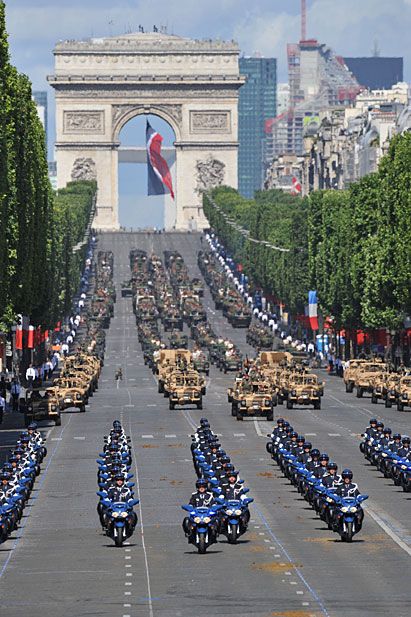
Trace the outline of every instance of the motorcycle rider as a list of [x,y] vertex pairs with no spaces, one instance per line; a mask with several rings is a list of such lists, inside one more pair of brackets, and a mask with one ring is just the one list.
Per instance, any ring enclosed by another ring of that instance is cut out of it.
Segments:
[[322,453],[319,458],[320,465],[316,468],[315,468],[313,472],[314,474],[317,478],[322,478],[326,473],[327,475],[327,466],[329,462],[329,457],[327,453]]
[[399,457],[403,458],[407,458],[411,452],[410,447],[410,437],[406,436],[405,435],[402,439],[402,447],[398,449],[397,453]]
[[306,466],[307,470],[313,473],[320,465],[319,456],[320,458],[320,451],[316,448],[315,448],[311,450],[310,459],[307,463]]
[[[189,502],[194,508],[201,508],[199,507],[210,508],[215,502],[214,497],[212,492],[208,491],[208,482],[203,478],[199,478],[196,482],[196,491],[192,493]],[[185,517],[182,524],[183,529],[186,537],[189,537],[191,530],[190,517]],[[216,530],[213,528],[214,532]]]
[[310,460],[311,456],[311,452],[312,446],[311,442],[307,441],[305,441],[303,447],[303,451],[298,456],[298,461],[304,465]]
[[335,462],[329,461],[327,465],[327,473],[323,475],[322,479],[322,483],[325,487],[329,489],[338,488],[342,483],[342,476],[337,474],[338,466]]
[[[360,495],[360,492],[357,484],[352,482],[353,478],[353,472],[349,469],[344,469],[341,475],[342,477],[342,483],[337,487],[336,494],[343,499],[349,497],[356,497]],[[363,508],[359,507],[356,514],[357,524],[357,528],[358,532],[361,529],[364,516]]]
[[368,439],[375,437],[375,436],[377,432],[377,419],[375,418],[371,418],[369,422],[369,426],[365,429],[364,435],[366,435]]
[[221,486],[224,496],[226,500],[239,500],[243,492],[243,484],[238,481],[238,470],[230,470],[228,473],[227,480],[222,483]]
[[115,502],[125,502],[132,498],[133,494],[129,487],[126,486],[124,476],[121,474],[119,474],[114,477],[114,486],[110,487],[108,491],[108,500]]

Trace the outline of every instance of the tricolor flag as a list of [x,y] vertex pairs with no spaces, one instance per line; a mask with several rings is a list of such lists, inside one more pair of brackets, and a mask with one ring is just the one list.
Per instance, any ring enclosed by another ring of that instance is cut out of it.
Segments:
[[308,298],[308,313],[311,329],[314,331],[318,331],[319,327],[318,323],[317,310],[317,291],[309,291]]
[[297,195],[298,195],[301,193],[302,187],[300,183],[296,177],[294,176],[292,179],[292,194]]
[[161,155],[161,146],[163,139],[161,135],[153,129],[147,120],[146,129],[146,143],[147,153],[148,175],[148,195],[158,195],[165,194],[165,186],[169,191],[174,200],[174,194],[172,184],[172,180],[169,168],[166,161]]

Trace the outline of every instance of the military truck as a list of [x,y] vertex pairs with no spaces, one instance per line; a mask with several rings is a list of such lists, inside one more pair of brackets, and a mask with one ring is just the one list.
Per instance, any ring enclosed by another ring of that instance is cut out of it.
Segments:
[[25,397],[20,399],[20,409],[24,414],[24,423],[26,427],[33,421],[46,420],[53,420],[56,426],[60,426],[61,424],[60,408],[59,399],[56,388],[51,387],[49,388],[38,388],[26,390]]
[[288,384],[288,392],[286,402],[287,409],[292,409],[294,405],[313,405],[315,409],[321,409],[321,388],[319,384],[317,375],[308,373],[309,374],[301,374],[295,373],[290,376]]
[[405,376],[400,379],[398,386],[397,407],[397,411],[404,411],[404,407],[407,407],[411,409],[411,376]]

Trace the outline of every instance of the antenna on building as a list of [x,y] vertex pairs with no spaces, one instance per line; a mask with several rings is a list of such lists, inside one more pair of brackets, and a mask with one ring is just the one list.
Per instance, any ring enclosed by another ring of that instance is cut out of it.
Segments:
[[306,33],[307,19],[306,4],[306,0],[301,0],[301,39],[302,41],[306,40],[307,35]]
[[111,19],[108,23],[109,31],[109,35],[110,37],[113,36],[113,31],[112,27],[114,23],[113,19],[112,21]]
[[374,39],[374,45],[372,51],[373,58],[374,57],[379,57],[381,52],[380,51],[378,40],[379,39]]

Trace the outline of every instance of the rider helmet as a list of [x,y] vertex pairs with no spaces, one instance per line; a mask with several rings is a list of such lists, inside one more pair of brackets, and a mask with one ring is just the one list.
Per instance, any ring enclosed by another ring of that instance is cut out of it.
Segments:
[[397,441],[400,441],[401,439],[401,434],[397,433],[396,432],[393,436],[393,439]]
[[382,429],[384,428],[384,423],[382,421],[378,421],[377,424],[377,428]]
[[338,469],[338,465],[334,462],[330,461],[327,465],[327,469],[329,470],[334,469],[336,472]]
[[290,426],[290,423],[288,421],[284,420],[283,424],[283,428],[285,429]]
[[322,453],[319,458],[321,462],[322,461],[329,461],[329,455],[326,453]]
[[290,438],[293,439],[297,439],[298,437],[298,433],[296,431],[292,431],[290,434]]
[[410,445],[410,437],[406,436],[405,435],[402,439],[402,442],[405,446],[406,444]]
[[371,418],[370,421],[370,425],[377,424],[377,419],[375,418]]
[[309,449],[310,451],[312,447],[312,443],[308,441],[305,441],[304,444],[304,449]]
[[207,488],[208,486],[208,481],[203,478],[199,478],[196,482],[196,487],[197,489],[202,488],[200,487]]
[[392,429],[388,427],[384,428],[384,434],[388,434],[391,435],[392,433]]
[[282,418],[278,418],[277,421],[277,425],[284,425],[284,419]]
[[36,422],[32,422],[28,425],[28,429],[29,431],[32,430],[37,430],[38,426]]
[[228,479],[232,478],[230,477],[234,477],[237,478],[238,476],[239,471],[238,473],[238,471],[233,469],[233,470],[230,471],[227,475]]
[[304,444],[305,442],[305,437],[302,435],[298,435],[297,440],[298,443],[300,443]]
[[341,475],[343,479],[348,479],[352,480],[353,476],[353,472],[349,469],[344,469]]
[[123,475],[121,474],[117,474],[114,478],[116,483],[120,482],[120,481],[124,483],[125,479]]
[[320,451],[316,448],[315,448],[311,450],[311,454],[312,458],[319,458],[320,456]]

